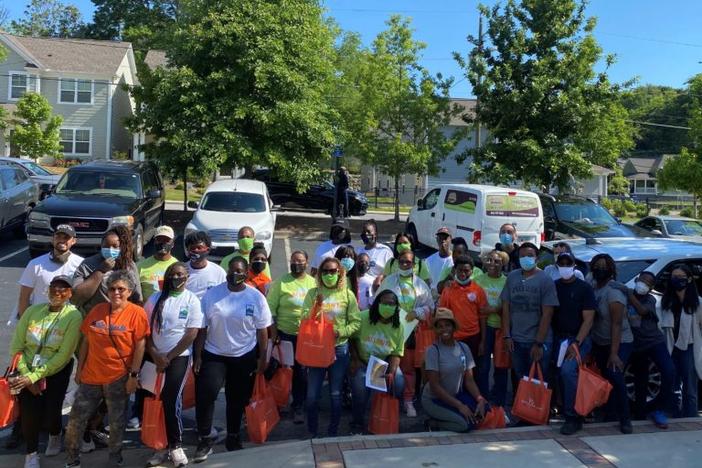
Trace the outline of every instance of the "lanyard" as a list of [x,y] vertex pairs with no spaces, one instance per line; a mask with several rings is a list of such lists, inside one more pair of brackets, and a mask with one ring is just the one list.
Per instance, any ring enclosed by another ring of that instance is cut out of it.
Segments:
[[53,331],[57,324],[65,307],[65,304],[59,312],[58,310],[57,316],[53,320],[40,340],[40,342],[36,352],[35,351],[35,356],[40,355],[50,335]]

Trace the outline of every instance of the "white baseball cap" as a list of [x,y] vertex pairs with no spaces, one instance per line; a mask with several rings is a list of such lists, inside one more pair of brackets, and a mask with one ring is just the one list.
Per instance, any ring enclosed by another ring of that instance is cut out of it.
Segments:
[[164,236],[174,240],[175,236],[173,229],[169,226],[163,225],[165,226],[160,226],[156,229],[154,237],[160,236]]

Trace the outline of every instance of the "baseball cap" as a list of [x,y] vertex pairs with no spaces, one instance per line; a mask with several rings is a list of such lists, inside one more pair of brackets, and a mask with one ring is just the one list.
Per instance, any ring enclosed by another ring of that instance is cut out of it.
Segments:
[[54,234],[59,233],[63,233],[71,237],[76,237],[75,229],[70,225],[66,224],[61,224],[56,227]]
[[52,278],[50,282],[50,286],[58,282],[63,282],[67,284],[68,286],[72,288],[73,284],[73,278],[69,276],[65,275],[57,275]]
[[155,232],[154,237],[163,236],[164,236],[174,240],[175,236],[173,229],[169,226],[164,225],[158,227]]
[[444,227],[440,227],[436,232],[436,235],[443,234],[445,234],[451,236],[451,235],[450,231],[448,227],[442,226]]
[[569,263],[574,263],[574,258],[572,254],[568,252],[563,252],[559,254],[556,260],[556,264],[557,263],[562,259],[567,259],[571,262]]

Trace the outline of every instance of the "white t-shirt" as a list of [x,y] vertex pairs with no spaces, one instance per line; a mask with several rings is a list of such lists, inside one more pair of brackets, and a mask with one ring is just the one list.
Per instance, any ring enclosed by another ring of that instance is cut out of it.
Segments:
[[319,245],[315,252],[314,256],[310,264],[310,268],[316,268],[318,269],[323,260],[330,257],[334,257],[336,250],[340,247],[344,245],[351,245],[349,244],[335,244],[330,240],[328,240]]
[[220,356],[238,357],[250,352],[257,344],[257,330],[266,328],[273,323],[272,316],[266,298],[256,289],[247,285],[242,292],[231,292],[226,283],[210,289],[203,298],[201,303],[207,329],[207,336],[204,347],[209,352]]
[[441,274],[447,267],[452,269],[453,265],[453,259],[450,254],[446,257],[441,257],[438,251],[430,256],[425,260],[429,271],[431,280],[432,288],[435,289],[439,282]]
[[[175,347],[182,338],[188,328],[202,328],[204,320],[200,302],[193,292],[186,290],[176,296],[172,295],[164,301],[162,313],[162,326],[160,332],[155,322],[151,335],[154,346],[159,353],[166,353]],[[149,298],[144,307],[150,324],[156,303],[162,292],[156,292]],[[189,347],[180,356],[190,355],[191,351]]]
[[48,292],[50,282],[55,276],[64,275],[73,278],[75,272],[78,267],[84,260],[81,256],[71,253],[64,264],[52,261],[50,257],[50,252],[31,260],[25,268],[19,281],[19,285],[34,289],[30,297],[30,304],[49,303]]
[[201,301],[206,291],[213,287],[226,282],[226,273],[222,267],[210,261],[208,261],[205,267],[201,269],[194,269],[189,261],[187,264],[189,275],[186,285],[186,289],[194,293]]
[[366,249],[363,245],[357,249],[356,248],[357,256],[364,252],[369,256],[370,262],[370,268],[367,274],[371,275],[374,279],[383,273],[386,263],[393,258],[393,252],[391,248],[386,245],[377,242],[375,247],[371,249]]
[[359,310],[368,310],[374,299],[372,287],[375,278],[366,273],[366,274],[358,278],[358,287],[359,291],[358,300]]

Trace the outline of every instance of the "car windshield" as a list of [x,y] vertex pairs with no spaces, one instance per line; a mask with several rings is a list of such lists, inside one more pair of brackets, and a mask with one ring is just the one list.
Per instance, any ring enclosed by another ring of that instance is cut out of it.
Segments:
[[205,194],[204,198],[200,207],[203,210],[223,212],[266,212],[266,204],[265,199],[262,195],[258,194],[238,192],[210,192]]
[[[622,283],[626,283],[635,277],[656,261],[653,259],[647,260],[639,260],[615,261],[617,275],[616,280]],[[586,270],[588,265],[584,265]]]
[[669,220],[665,221],[667,231],[670,235],[693,236],[702,236],[702,223],[698,221],[690,220]]
[[568,222],[584,224],[601,224],[612,225],[618,223],[609,212],[600,205],[594,203],[577,200],[571,201],[560,201],[555,204],[556,213],[559,219],[564,222]]
[[28,169],[33,173],[36,175],[43,176],[48,176],[55,175],[50,172],[39,165],[33,162],[29,161],[23,161],[21,164]]
[[56,194],[71,195],[108,196],[120,197],[134,199],[141,198],[142,194],[139,181],[138,174],[113,173],[98,171],[88,171],[82,170],[78,171],[69,172],[63,176],[57,185]]

